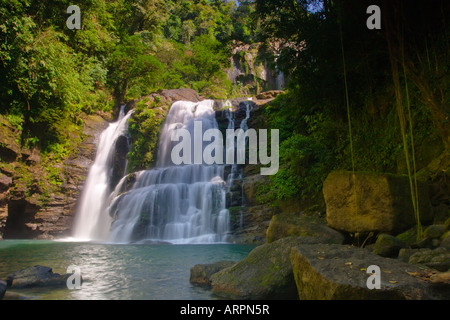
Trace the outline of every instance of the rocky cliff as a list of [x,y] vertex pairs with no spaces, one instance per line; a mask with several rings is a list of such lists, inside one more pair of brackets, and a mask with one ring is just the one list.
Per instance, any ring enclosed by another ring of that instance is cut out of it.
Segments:
[[52,159],[50,155],[42,156],[38,148],[28,149],[20,146],[20,130],[9,123],[7,119],[1,117],[0,156],[0,238],[8,239],[15,238],[27,238],[50,239],[69,235],[72,218],[76,210],[76,203],[87,172],[95,157],[97,140],[111,118],[110,114],[99,113],[82,117],[83,127],[81,131],[72,136],[75,150],[62,159]]

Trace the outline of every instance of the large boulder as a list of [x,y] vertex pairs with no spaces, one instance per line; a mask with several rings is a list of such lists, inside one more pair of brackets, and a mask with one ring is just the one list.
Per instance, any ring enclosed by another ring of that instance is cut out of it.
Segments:
[[[323,192],[327,210],[327,223],[332,228],[352,233],[357,232],[381,232],[391,234],[399,233],[415,225],[416,221],[411,198],[409,177],[405,176],[386,174],[359,172],[336,171],[329,174],[323,185]],[[424,183],[418,182],[419,208],[421,222],[425,223],[432,220],[432,210],[427,187]]]
[[216,273],[211,276],[212,293],[225,298],[234,299],[297,299],[297,292],[293,276],[289,255],[291,248],[299,245],[303,243],[303,238],[290,237],[282,239],[269,244],[265,244],[257,247],[249,253],[248,257],[230,267]]
[[67,286],[67,279],[69,278],[70,274],[61,275],[57,273],[53,273],[52,268],[38,265],[23,269],[13,273],[7,277],[7,283],[8,287],[15,288],[27,288],[31,287],[52,286]]
[[[429,287],[427,283],[413,276],[423,270],[417,267],[394,259],[384,258],[374,254],[368,250],[352,246],[318,244],[292,247],[290,254],[293,272],[297,287],[299,300],[347,300],[370,299],[411,299],[416,300],[433,298],[429,293]],[[366,270],[373,265],[380,267],[380,288],[369,289],[367,283],[372,283]]]
[[267,242],[269,243],[285,237],[303,237],[310,238],[312,243],[329,243],[342,244],[344,240],[344,236],[337,231],[330,228],[320,219],[316,217],[295,214],[283,213],[273,215],[267,230]]

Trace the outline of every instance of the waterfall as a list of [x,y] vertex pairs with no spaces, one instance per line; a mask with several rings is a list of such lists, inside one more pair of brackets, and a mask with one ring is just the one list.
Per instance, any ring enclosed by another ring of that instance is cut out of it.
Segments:
[[[155,169],[141,171],[134,174],[136,180],[130,190],[123,193],[122,189],[127,177],[123,178],[117,186],[107,210],[112,219],[109,241],[124,243],[140,241],[161,241],[173,243],[214,243],[226,241],[229,229],[229,213],[225,206],[226,184],[224,180],[224,165],[189,164],[183,165],[174,165],[171,158],[171,151],[176,142],[171,141],[171,136],[174,129],[181,128],[188,130],[194,136],[194,123],[201,120],[203,132],[209,129],[218,127],[213,108],[214,101],[207,100],[197,103],[182,101],[175,102],[170,109],[161,132]],[[191,152],[192,157],[196,156]]]
[[133,111],[128,112],[125,116],[124,109],[122,105],[118,119],[116,122],[109,124],[108,128],[103,131],[100,137],[95,160],[88,174],[80,200],[79,207],[74,223],[73,236],[75,239],[88,240],[102,240],[106,238],[109,232],[109,226],[111,219],[105,212],[107,201],[110,191],[109,181],[111,174],[112,165],[111,165],[115,143],[118,137],[124,133],[127,127],[127,122]]
[[[233,193],[231,189],[233,186],[235,180],[243,178],[243,173],[239,166],[235,162],[231,167],[230,173],[228,175],[226,184],[228,193],[230,198],[228,202],[233,203]],[[248,125],[247,123],[250,118],[250,114],[252,107],[252,103],[244,101],[240,104],[239,109],[241,106],[245,106],[245,118],[242,119],[240,123],[239,128],[244,131],[248,131]],[[227,101],[225,104],[226,109],[224,110],[226,117],[228,120],[228,129],[235,130],[236,123],[235,114],[231,109],[231,103]],[[240,197],[244,202],[244,196],[243,183],[241,183]],[[242,228],[243,224],[243,218],[242,211],[241,209],[240,220],[239,226]],[[236,149],[236,145],[231,146]],[[236,150],[235,155],[240,150]],[[242,207],[244,204],[242,202]]]
[[276,89],[279,90],[283,90],[285,84],[285,80],[284,73],[282,71],[278,70],[277,69],[278,73],[276,79]]

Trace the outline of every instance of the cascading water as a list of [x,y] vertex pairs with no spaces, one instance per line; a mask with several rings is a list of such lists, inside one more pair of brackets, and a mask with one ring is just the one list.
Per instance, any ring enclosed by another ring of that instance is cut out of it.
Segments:
[[[164,241],[172,243],[213,243],[226,241],[229,228],[229,213],[225,206],[225,198],[224,165],[189,164],[183,165],[174,165],[171,158],[172,147],[177,143],[171,141],[171,136],[174,129],[181,128],[188,130],[193,138],[195,133],[194,122],[201,121],[203,132],[209,129],[218,128],[213,107],[214,101],[206,100],[199,103],[180,101],[173,104],[167,116],[161,132],[156,167],[151,170],[147,170],[135,173],[135,181],[131,190],[120,193],[128,178],[124,177],[119,183],[114,192],[108,211],[113,220],[109,237],[109,241],[125,243],[137,241]],[[194,159],[194,152],[190,153]]]
[[117,138],[125,132],[127,128],[127,122],[133,111],[129,111],[125,116],[124,109],[122,105],[118,119],[116,122],[110,124],[107,129],[102,132],[98,146],[96,158],[88,174],[80,201],[79,208],[74,223],[73,238],[83,240],[103,240],[108,236],[111,219],[105,212],[108,197],[110,192],[109,180],[111,175],[113,151]]
[[[233,185],[235,180],[243,178],[242,170],[240,170],[240,167],[235,163],[231,165],[230,172],[227,177],[227,182],[226,184],[230,199],[230,203],[233,203],[233,192],[231,192],[231,188]],[[228,100],[225,104],[224,112],[228,120],[228,129],[235,130],[236,121],[235,117],[235,113],[232,111],[231,104]],[[244,101],[240,104],[245,106],[245,118],[242,119],[239,126],[243,131],[248,131],[248,125],[247,123],[250,118],[250,114],[252,106],[252,104]],[[243,184],[241,184],[240,199],[244,200],[243,188]],[[243,227],[243,216],[241,211],[239,227]],[[235,149],[234,155],[245,150],[237,150],[235,145],[230,146]],[[244,205],[244,203],[241,204]]]

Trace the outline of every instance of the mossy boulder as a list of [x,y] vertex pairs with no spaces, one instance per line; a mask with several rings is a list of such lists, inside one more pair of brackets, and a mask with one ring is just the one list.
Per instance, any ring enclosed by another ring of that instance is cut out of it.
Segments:
[[[290,258],[300,300],[345,300],[408,299],[418,300],[431,298],[428,285],[412,275],[421,271],[418,267],[393,259],[385,258],[374,254],[368,250],[351,246],[330,244],[317,244],[291,247]],[[367,285],[368,279],[371,275],[367,273],[367,269],[374,264],[380,268],[380,289],[369,289]]]
[[374,245],[373,252],[378,255],[385,257],[397,257],[400,249],[404,248],[406,247],[406,243],[394,236],[387,234],[379,234]]
[[441,237],[445,232],[446,228],[445,225],[441,224],[443,225],[431,225],[426,228],[423,233],[423,237],[426,238],[437,239]]
[[[326,205],[327,224],[334,229],[340,230],[352,233],[359,232],[378,232],[394,234],[404,231],[416,224],[410,190],[409,176],[361,172],[336,171],[329,174],[323,185],[323,192]],[[428,197],[428,189],[426,183],[418,182],[419,208],[421,222],[426,223],[432,220],[433,216],[430,201]]]
[[442,235],[441,240],[440,246],[445,248],[450,249],[450,231],[447,231]]
[[281,213],[273,216],[267,230],[267,242],[270,243],[286,237],[302,237],[309,238],[312,243],[332,243],[341,244],[344,240],[344,236],[339,232],[328,227],[324,221],[317,217],[295,214]]
[[297,292],[293,276],[289,254],[292,247],[302,244],[304,240],[299,237],[282,238],[277,241],[259,246],[250,252],[248,257],[229,268],[224,269],[212,275],[211,280],[212,290],[213,294],[226,298],[231,299],[297,299]]
[[411,246],[417,243],[417,228],[415,227],[413,227],[397,235],[396,238],[406,244],[406,246]]

